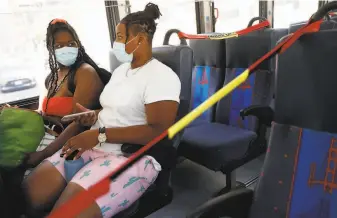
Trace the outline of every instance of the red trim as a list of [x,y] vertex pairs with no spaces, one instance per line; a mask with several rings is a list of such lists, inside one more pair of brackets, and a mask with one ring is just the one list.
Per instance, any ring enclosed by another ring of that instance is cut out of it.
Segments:
[[310,24],[308,24],[301,28],[292,35],[292,37],[288,38],[287,42],[282,48],[280,52],[281,53],[282,53],[287,49],[299,38],[304,34],[309,33],[315,32],[319,31],[322,21],[323,23],[323,18],[322,20],[317,21]]
[[157,143],[163,139],[168,135],[167,130],[160,135],[155,138],[146,145],[140,149],[131,156],[122,164],[114,170],[108,176],[92,186],[88,190],[80,192],[76,195],[65,204],[62,205],[48,216],[48,218],[71,218],[75,217],[79,214],[84,210],[89,207],[94,203],[96,199],[105,194],[109,191],[110,183],[111,183],[110,178],[112,176],[128,165],[137,158],[142,155],[151,148]]
[[259,30],[265,28],[270,28],[270,26],[271,26],[269,21],[267,20],[265,21],[264,21],[255,25],[249,26],[251,27],[247,27],[247,28],[236,32],[238,35],[242,35],[247,34],[251,32]]
[[286,218],[288,218],[290,214],[289,214],[290,212],[292,199],[293,189],[295,183],[295,179],[296,175],[298,162],[299,154],[301,148],[302,142],[302,137],[303,129],[301,128],[300,127],[299,132],[297,147],[296,152],[294,159],[294,165],[292,174],[292,178],[290,190],[288,199],[287,204],[286,214]]
[[[264,21],[255,25],[253,25],[245,29],[237,31],[238,32],[228,33],[228,35],[233,34],[243,35],[247,34],[251,32],[265,28],[269,28],[270,26],[270,22],[268,21]],[[179,32],[178,35],[180,39],[209,39],[209,36],[207,35],[198,35],[188,34],[181,32]]]

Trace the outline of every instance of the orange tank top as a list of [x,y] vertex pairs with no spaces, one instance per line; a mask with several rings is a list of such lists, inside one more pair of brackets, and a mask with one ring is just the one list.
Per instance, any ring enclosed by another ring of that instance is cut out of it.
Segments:
[[47,115],[51,116],[55,116],[62,117],[66,115],[72,114],[73,110],[73,97],[54,97],[50,98],[47,105],[47,97],[45,97],[42,104],[42,111]]

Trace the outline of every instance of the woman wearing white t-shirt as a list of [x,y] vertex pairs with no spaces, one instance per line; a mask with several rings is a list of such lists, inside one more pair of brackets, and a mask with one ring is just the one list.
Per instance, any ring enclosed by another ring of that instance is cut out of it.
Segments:
[[[114,43],[113,50],[118,60],[124,63],[113,72],[111,79],[104,89],[100,97],[102,109],[94,115],[79,119],[79,125],[91,126],[91,129],[72,138],[64,145],[63,149],[56,153],[40,165],[25,182],[26,191],[30,208],[45,210],[56,202],[54,209],[65,202],[84,189],[89,187],[104,178],[116,167],[127,160],[125,150],[135,151],[156,137],[174,123],[178,110],[181,85],[178,76],[168,67],[152,57],[152,41],[156,28],[155,20],[161,15],[157,5],[149,3],[144,10],[127,15],[116,28],[116,39]],[[169,167],[169,162],[173,160],[174,149],[167,140],[158,146],[122,174],[110,184],[110,192],[95,201],[97,202],[82,212],[81,217],[110,217],[127,208],[141,196],[144,192],[155,180],[161,168]],[[78,171],[68,184],[65,179],[64,160],[75,151],[79,151],[74,159],[82,158],[87,164]],[[86,110],[83,106],[78,105],[79,109]],[[121,146],[128,144],[125,149]]]

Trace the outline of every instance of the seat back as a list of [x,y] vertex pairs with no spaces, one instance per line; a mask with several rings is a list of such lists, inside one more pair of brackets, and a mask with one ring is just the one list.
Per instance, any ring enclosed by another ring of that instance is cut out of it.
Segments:
[[[325,30],[337,28],[337,17],[333,17],[328,20],[326,20],[322,23],[320,28],[321,30]],[[293,33],[302,27],[306,25],[308,21],[301,21],[303,22],[298,22],[291,24],[290,23],[289,29],[289,33]]]
[[337,64],[335,60],[337,45],[337,30],[333,29],[305,35],[298,40],[285,52],[278,57],[275,103],[275,116],[269,143],[270,147],[267,152],[259,183],[256,189],[255,201],[251,210],[251,218],[271,217],[276,218],[286,217],[293,218],[297,217],[314,218],[330,218],[337,217],[337,197],[337,180],[336,176],[337,164],[337,101],[333,100],[337,98]]
[[189,112],[191,95],[191,83],[192,79],[193,59],[193,51],[189,46],[183,45],[178,46],[164,45],[164,46],[153,48],[153,55],[156,59],[160,61],[169,67],[177,74],[180,79],[181,83],[180,106],[179,105],[178,115],[177,119],[179,119],[186,115]]
[[[274,72],[271,67],[271,61],[267,61],[259,65],[255,73],[250,76],[247,81],[236,89],[229,95],[220,101],[217,106],[216,113],[216,122],[227,124],[237,127],[251,130],[255,129],[255,118],[251,117],[247,117],[244,121],[240,116],[240,110],[241,110],[253,104],[262,105],[269,105],[272,97],[272,90],[273,76]],[[253,63],[265,54],[271,49],[272,37],[275,33],[275,31],[271,29],[267,29],[254,32],[236,38],[226,39],[226,72],[224,84],[225,85],[239,75]]]
[[[224,80],[225,70],[225,40],[208,40],[202,39],[198,40],[192,39],[194,40],[190,40],[190,45],[193,51],[194,55],[194,67],[192,77],[192,92],[191,105],[192,109],[196,108],[210,96],[216,92],[222,85]],[[215,107],[212,108],[203,113],[195,122],[203,121],[207,121],[209,122],[214,121]]]

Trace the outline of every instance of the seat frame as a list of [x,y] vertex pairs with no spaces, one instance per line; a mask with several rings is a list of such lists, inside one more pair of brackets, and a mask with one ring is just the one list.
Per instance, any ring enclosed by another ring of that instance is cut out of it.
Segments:
[[239,188],[220,196],[219,196],[208,201],[198,207],[186,216],[186,218],[216,218],[220,217],[241,218],[248,218],[250,211],[250,209],[253,203],[254,197],[254,191],[250,189],[244,188]]

